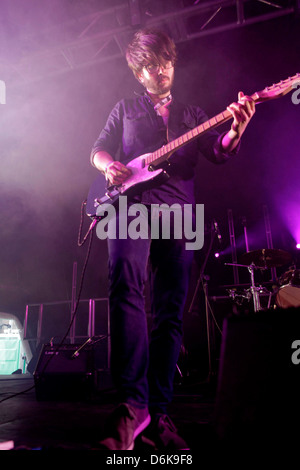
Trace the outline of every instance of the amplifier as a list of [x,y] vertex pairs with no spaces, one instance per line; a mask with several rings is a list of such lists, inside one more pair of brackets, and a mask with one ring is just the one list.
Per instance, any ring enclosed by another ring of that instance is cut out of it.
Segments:
[[82,350],[80,345],[73,344],[61,345],[53,345],[45,344],[42,348],[34,374],[34,378],[36,397],[38,401],[47,400],[61,400],[65,401],[84,400],[90,398],[93,393],[95,381],[94,358],[94,351],[92,347],[87,346]]

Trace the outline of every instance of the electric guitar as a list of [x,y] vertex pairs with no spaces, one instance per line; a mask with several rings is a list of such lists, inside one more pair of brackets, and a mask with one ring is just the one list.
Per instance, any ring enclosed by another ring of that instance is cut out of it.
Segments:
[[[86,212],[89,217],[96,217],[98,208],[105,204],[115,204],[118,200],[120,195],[133,196],[154,185],[159,185],[169,177],[165,167],[171,164],[170,159],[171,155],[180,148],[203,134],[209,129],[213,129],[232,118],[232,115],[227,109],[219,114],[151,153],[144,154],[133,159],[126,164],[126,167],[130,169],[132,173],[122,184],[108,187],[104,176],[100,172],[90,189],[86,202]],[[265,88],[259,92],[255,92],[251,97],[256,104],[277,98],[283,96],[296,88],[297,84],[300,86],[300,75],[299,73],[294,76]]]

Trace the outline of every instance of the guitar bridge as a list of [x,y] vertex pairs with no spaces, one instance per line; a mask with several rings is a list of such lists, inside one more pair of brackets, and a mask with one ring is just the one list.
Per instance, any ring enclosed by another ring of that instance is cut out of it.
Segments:
[[119,192],[118,190],[114,190],[110,191],[106,191],[105,196],[111,200],[113,200],[115,196],[116,196],[120,193]]
[[101,198],[95,198],[94,201],[94,207],[96,208],[101,205],[106,203],[109,201],[114,201],[114,198],[119,195],[119,191],[116,189],[111,190],[113,191],[108,191],[108,189],[105,193],[105,194],[106,195]]

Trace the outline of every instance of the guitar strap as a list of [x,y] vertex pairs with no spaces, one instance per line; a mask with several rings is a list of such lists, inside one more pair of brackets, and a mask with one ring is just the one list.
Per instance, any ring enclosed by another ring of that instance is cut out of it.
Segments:
[[159,110],[159,109],[167,103],[171,101],[172,100],[172,96],[170,93],[169,95],[158,102],[154,107],[154,109],[158,115],[160,115]]
[[159,111],[161,107],[168,103],[170,103],[172,99],[172,95],[170,93],[169,95],[161,100],[154,106],[154,110],[155,110],[158,116],[162,117],[163,120],[166,127],[167,137],[167,141],[169,141],[168,122],[168,113],[162,113]]

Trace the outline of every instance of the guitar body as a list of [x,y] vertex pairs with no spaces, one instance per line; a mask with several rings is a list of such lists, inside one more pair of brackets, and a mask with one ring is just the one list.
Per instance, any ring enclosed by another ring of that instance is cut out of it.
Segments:
[[144,160],[152,154],[145,154],[135,158],[127,163],[126,167],[130,169],[132,173],[125,181],[122,185],[108,187],[104,175],[100,174],[93,183],[88,194],[86,205],[86,212],[88,216],[92,217],[96,216],[97,209],[105,204],[116,204],[121,195],[125,195],[130,198],[138,194],[147,189],[158,186],[168,179],[170,177],[162,167],[153,171],[150,170],[150,165]]

